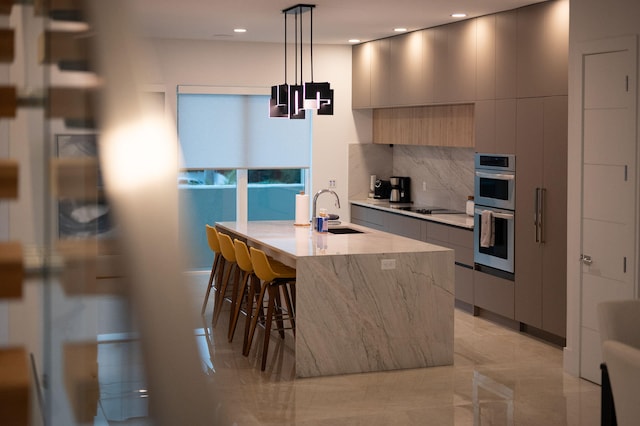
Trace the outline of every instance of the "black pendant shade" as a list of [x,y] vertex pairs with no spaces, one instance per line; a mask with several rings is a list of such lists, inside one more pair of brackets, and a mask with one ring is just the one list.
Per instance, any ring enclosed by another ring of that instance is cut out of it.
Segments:
[[289,85],[289,119],[303,119],[307,116],[305,114],[304,103],[304,94],[302,85]]
[[286,84],[280,84],[282,85],[273,86],[271,87],[270,110],[270,117],[280,117],[284,118],[288,117],[289,111],[288,112],[289,98],[289,86]]
[[[305,109],[318,111],[318,115],[333,115],[334,109],[334,93],[328,82],[313,82],[313,10],[316,5],[306,4],[298,4],[282,11],[285,16],[285,83],[271,87],[270,110],[270,117],[287,117],[291,119],[305,119]],[[295,45],[294,49],[296,53],[295,60],[295,84],[289,85],[287,81],[287,24],[286,19],[288,14],[295,15]],[[311,82],[303,83],[303,71],[302,14],[310,10],[310,42],[309,46],[310,52],[310,64]],[[298,78],[298,51],[300,56],[299,79]],[[300,39],[298,45],[298,34]]]

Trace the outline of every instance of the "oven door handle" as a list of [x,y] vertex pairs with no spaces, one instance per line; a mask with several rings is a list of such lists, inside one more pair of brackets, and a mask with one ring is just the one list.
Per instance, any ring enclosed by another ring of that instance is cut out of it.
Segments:
[[515,175],[511,174],[491,173],[479,171],[475,171],[475,175],[482,178],[496,179],[505,180],[513,180],[515,179]]
[[[509,220],[513,220],[514,219],[514,215],[509,213],[503,213],[493,212],[492,210],[492,213],[493,217],[501,219]],[[480,209],[475,209],[475,214],[481,215],[484,210]]]

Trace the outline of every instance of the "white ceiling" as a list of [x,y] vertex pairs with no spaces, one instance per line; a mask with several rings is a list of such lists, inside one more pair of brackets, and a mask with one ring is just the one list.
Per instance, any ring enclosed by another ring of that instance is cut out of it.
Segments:
[[[244,41],[284,42],[284,16],[281,11],[297,4],[296,0],[131,0],[130,4],[137,18],[139,27],[145,36],[169,38]],[[313,15],[314,31],[314,44],[347,44],[349,39],[356,38],[365,41],[391,36],[395,27],[406,27],[409,31],[431,27],[452,22],[451,13],[464,12],[473,17],[515,8],[542,1],[538,0],[316,0],[307,3],[316,5]],[[248,32],[236,35],[232,30],[239,27],[246,28]],[[293,37],[293,32],[290,28],[288,37]],[[308,30],[304,29],[303,36],[308,36]],[[305,25],[309,22],[305,13]]]

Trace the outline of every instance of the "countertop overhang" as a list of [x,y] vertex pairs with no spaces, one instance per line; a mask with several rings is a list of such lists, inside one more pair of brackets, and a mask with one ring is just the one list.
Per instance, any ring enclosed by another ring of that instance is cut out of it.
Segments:
[[293,221],[248,221],[244,222],[216,222],[217,227],[230,233],[246,236],[248,240],[256,245],[265,245],[286,255],[297,258],[311,256],[346,255],[358,255],[363,254],[433,252],[451,250],[446,248],[393,234],[346,222],[343,222],[335,228],[351,228],[362,232],[351,234],[334,234],[326,232],[317,232],[309,226],[296,226]]

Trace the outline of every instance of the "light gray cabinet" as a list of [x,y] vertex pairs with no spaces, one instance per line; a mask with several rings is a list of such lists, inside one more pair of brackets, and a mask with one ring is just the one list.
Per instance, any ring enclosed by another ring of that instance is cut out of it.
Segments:
[[420,105],[426,103],[427,94],[432,84],[432,78],[425,71],[426,64],[424,60],[424,36],[421,31],[417,31],[389,38],[390,50],[389,97],[389,104],[402,106],[409,105]]
[[569,2],[563,1],[548,1],[517,9],[517,98],[563,95],[568,94],[568,24]]
[[473,230],[465,229],[441,224],[433,222],[426,222],[426,242],[453,249],[455,253],[455,298],[470,305],[474,305],[474,284],[473,267],[474,263],[473,254]]
[[515,291],[515,319],[521,322],[562,337],[566,335],[566,213],[567,191],[566,165],[567,159],[567,96],[519,99],[517,107],[516,186],[516,221],[515,226],[516,244],[515,268],[516,272]]
[[480,17],[476,19],[476,56],[477,60],[476,77],[476,92],[475,99],[479,101],[495,99],[496,94],[496,15],[492,14]]
[[370,60],[371,66],[371,81],[370,85],[371,89],[371,106],[376,107],[391,106],[390,89],[390,76],[391,72],[390,59],[390,38],[385,39],[377,40],[371,42]]
[[371,43],[363,43],[352,47],[352,108],[371,108]]
[[434,28],[434,54],[435,58],[434,69],[434,102],[439,103],[468,102],[475,100],[476,92],[476,38],[476,19],[471,19]]
[[474,106],[475,150],[478,152],[511,154],[515,153],[516,143],[516,99],[498,99],[494,100],[487,100],[477,101]]
[[351,222],[360,225],[365,226],[382,231],[386,231],[385,219],[386,213],[380,210],[360,206],[351,204]]
[[509,280],[475,270],[473,275],[474,283],[474,302],[475,306],[485,309],[509,319],[514,319],[514,282]]
[[517,10],[502,12],[495,15],[495,99],[504,99],[515,98],[517,94],[516,74],[517,72]]
[[423,239],[425,222],[419,219],[394,213],[386,213],[386,231],[398,235],[404,236],[410,238],[421,240]]

